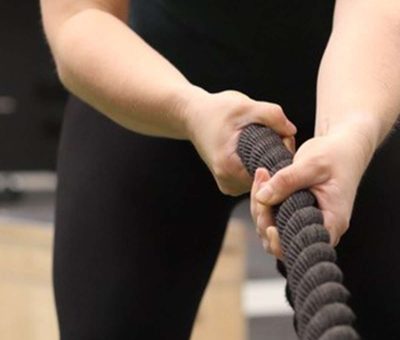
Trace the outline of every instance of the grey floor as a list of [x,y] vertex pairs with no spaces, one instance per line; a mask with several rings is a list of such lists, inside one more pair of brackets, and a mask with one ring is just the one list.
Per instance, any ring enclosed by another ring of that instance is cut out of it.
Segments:
[[[264,252],[256,235],[249,213],[249,206],[248,201],[243,201],[234,210],[233,215],[240,218],[246,222],[247,258],[247,282],[255,282],[259,280],[265,282],[279,278],[278,274],[275,270],[275,260]],[[27,193],[12,201],[8,201],[0,198],[0,217],[11,217],[48,222],[52,222],[54,218],[54,192],[50,191],[44,192],[33,192]],[[296,339],[293,332],[292,319],[291,315],[282,315],[282,312],[275,315],[269,311],[266,316],[259,313],[255,316],[248,316],[248,322],[249,340],[292,340]],[[283,291],[275,293],[283,295]]]

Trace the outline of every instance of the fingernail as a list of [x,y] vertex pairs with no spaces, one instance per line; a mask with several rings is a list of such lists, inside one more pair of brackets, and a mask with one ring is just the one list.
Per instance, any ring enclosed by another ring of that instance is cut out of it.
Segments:
[[257,200],[262,202],[269,203],[267,202],[271,200],[273,194],[271,186],[267,184],[257,192],[255,196]]

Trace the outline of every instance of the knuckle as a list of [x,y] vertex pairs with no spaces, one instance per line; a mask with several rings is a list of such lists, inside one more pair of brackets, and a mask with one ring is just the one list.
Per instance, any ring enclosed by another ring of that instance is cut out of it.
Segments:
[[240,112],[247,110],[251,104],[248,98],[241,96],[239,96],[236,100],[235,104],[235,108]]
[[276,177],[276,179],[275,180],[278,186],[285,189],[292,187],[296,181],[296,177],[294,173],[291,171],[285,171],[283,172],[279,172],[275,175]]
[[283,109],[281,105],[274,103],[272,104],[271,105],[272,111],[276,113],[274,114],[284,115]]
[[317,152],[309,161],[309,165],[315,172],[318,176],[321,176],[329,173],[330,171],[331,165],[329,160],[325,155],[318,153]]
[[235,108],[239,109],[239,110],[248,106],[250,102],[250,101],[249,97],[242,93],[236,90],[226,90],[221,93],[226,97],[227,100],[231,101]]
[[227,89],[229,90],[225,90],[220,93],[227,96],[228,96],[232,98],[238,97],[241,96],[245,96],[244,94],[239,91],[231,89]]
[[275,121],[278,122],[285,122],[286,120],[286,118],[282,108],[279,104],[271,104],[270,109],[270,114]]

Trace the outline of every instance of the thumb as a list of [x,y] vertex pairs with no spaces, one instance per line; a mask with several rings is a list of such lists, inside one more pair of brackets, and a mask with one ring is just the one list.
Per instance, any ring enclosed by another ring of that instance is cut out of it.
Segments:
[[303,165],[301,162],[296,162],[280,170],[268,181],[261,186],[255,197],[256,197],[257,201],[264,204],[273,205],[277,204],[281,202],[293,193],[301,189],[313,187],[311,186],[324,182],[327,178],[327,173],[319,171],[316,167],[308,166]]

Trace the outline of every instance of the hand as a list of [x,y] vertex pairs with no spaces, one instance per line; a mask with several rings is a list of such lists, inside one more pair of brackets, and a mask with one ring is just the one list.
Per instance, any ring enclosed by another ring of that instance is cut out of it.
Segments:
[[294,143],[295,126],[288,120],[280,106],[272,103],[254,100],[237,91],[228,90],[219,93],[211,94],[204,91],[200,94],[194,95],[185,107],[185,114],[188,120],[188,126],[190,139],[199,154],[210,170],[221,192],[228,195],[237,196],[249,191],[253,180],[243,165],[236,151],[240,132],[246,126],[252,123],[258,123],[270,127],[282,137],[285,144],[290,145]]
[[324,224],[330,235],[330,242],[332,246],[336,246],[348,228],[358,185],[372,155],[368,154],[368,144],[363,136],[357,133],[356,128],[339,131],[329,135],[312,138],[302,145],[294,156],[293,164],[279,171],[271,178],[266,169],[261,168],[257,169],[251,192],[251,212],[259,235],[263,240],[263,245],[266,250],[282,260],[283,255],[279,240],[279,237],[271,211],[271,207],[281,202],[295,192],[303,188],[309,188],[316,197],[324,218]]
[[251,189],[250,202],[250,207],[251,213],[256,229],[257,234],[262,241],[263,248],[269,253],[274,255],[278,258],[282,260],[283,256],[278,233],[277,228],[273,226],[274,222],[271,206],[267,204],[263,204],[257,201],[256,196],[257,193],[261,187],[261,185],[270,179],[270,176],[266,168],[258,168],[255,173],[253,184]]

